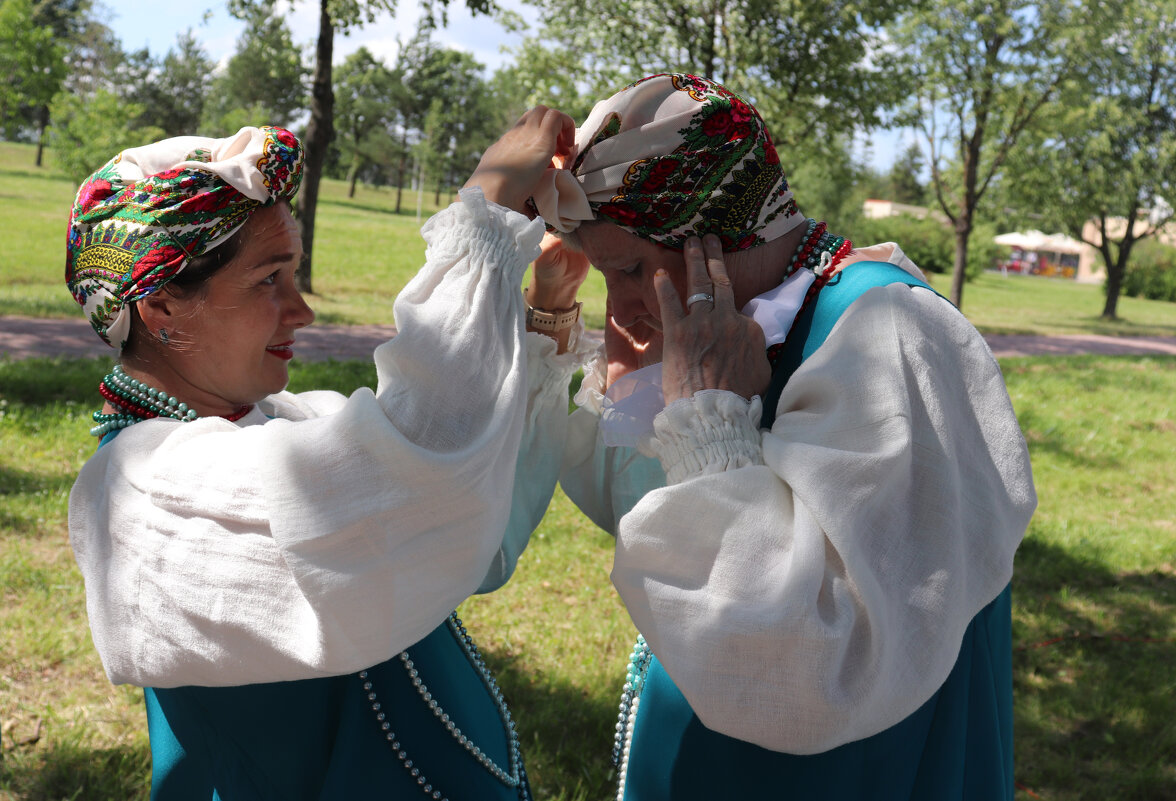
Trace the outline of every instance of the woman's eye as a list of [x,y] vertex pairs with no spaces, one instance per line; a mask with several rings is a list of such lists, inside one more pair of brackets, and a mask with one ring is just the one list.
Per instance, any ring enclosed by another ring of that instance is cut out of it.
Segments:
[[268,276],[260,283],[265,284],[276,284],[278,278],[280,274],[280,271],[275,271]]
[[640,262],[636,262],[631,266],[622,269],[622,272],[627,275],[632,275],[636,274],[639,270],[640,266]]

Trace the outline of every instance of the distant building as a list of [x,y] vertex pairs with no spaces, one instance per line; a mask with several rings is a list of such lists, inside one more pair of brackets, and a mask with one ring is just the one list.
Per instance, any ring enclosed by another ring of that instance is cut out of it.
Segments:
[[[932,214],[931,210],[925,207],[899,203],[892,201],[876,199],[866,199],[863,204],[863,216],[868,219],[877,219],[905,215],[923,219]],[[942,213],[935,213],[936,218],[942,218]]]

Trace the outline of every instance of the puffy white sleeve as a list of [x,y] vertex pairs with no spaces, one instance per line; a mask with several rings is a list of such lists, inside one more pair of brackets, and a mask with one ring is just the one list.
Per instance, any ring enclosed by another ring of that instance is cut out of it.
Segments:
[[528,414],[547,414],[559,393],[547,379],[529,384],[520,282],[527,263],[537,255],[543,224],[484,201],[479,191],[465,192],[461,201],[432,218],[422,230],[428,246],[426,264],[395,301],[398,336],[375,351],[379,388],[359,390],[348,398],[329,392],[277,395],[255,411],[238,426],[215,417],[187,423],[155,419],[126,429],[85,465],[70,498],[70,536],[85,580],[92,635],[111,681],[148,686],[233,685],[341,674],[369,667],[421,639],[492,575],[504,581],[527,538],[520,534],[503,554],[519,446]]
[[905,718],[929,698],[951,671],[968,621],[1003,589],[1011,578],[1013,557],[1036,503],[1027,451],[997,364],[980,336],[953,307],[926,290],[894,284],[868,291],[847,311],[821,347],[802,364],[785,387],[771,431],[757,431],[755,405],[726,392],[704,392],[672,404],[656,418],[657,448],[670,485],[650,492],[620,522],[613,580],[639,629],[705,726],[775,751],[812,754],[877,733]]

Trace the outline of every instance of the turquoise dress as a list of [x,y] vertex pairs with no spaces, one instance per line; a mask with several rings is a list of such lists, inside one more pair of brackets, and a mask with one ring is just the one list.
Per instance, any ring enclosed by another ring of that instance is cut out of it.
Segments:
[[[638,687],[623,696],[617,755],[624,778],[618,797],[626,801],[713,801],[717,799],[772,799],[807,801],[1012,801],[1014,794],[1010,590],[1007,586],[967,627],[954,668],[941,688],[912,715],[881,733],[816,755],[801,756],[771,751],[705,728],[657,659],[638,641],[629,681]],[[894,283],[927,286],[899,268],[882,262],[859,262],[848,267],[818,294],[816,302],[795,320],[796,336],[791,336],[774,371],[771,387],[765,398],[765,427],[770,426],[781,390],[795,368],[821,344],[843,311],[868,288]]]
[[359,674],[237,687],[186,687],[145,690],[153,764],[151,798],[155,801],[296,801],[363,801],[367,799],[441,799],[483,801],[525,801],[530,795],[514,729],[498,690],[461,626],[453,617],[404,653]]

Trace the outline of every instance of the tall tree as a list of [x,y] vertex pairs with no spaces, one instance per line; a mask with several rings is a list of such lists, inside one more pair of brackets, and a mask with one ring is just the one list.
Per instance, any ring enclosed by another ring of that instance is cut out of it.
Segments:
[[229,60],[225,72],[215,78],[203,122],[212,132],[223,135],[234,133],[242,125],[276,124],[290,126],[305,107],[306,93],[305,81],[306,75],[299,48],[295,46],[290,30],[283,16],[270,14],[265,8],[251,7],[240,12],[246,24],[237,42],[237,50]]
[[1016,181],[1009,181],[1008,193],[1024,209],[1038,213],[1048,222],[1087,242],[1099,252],[1106,270],[1106,289],[1102,317],[1114,320],[1126,270],[1134,246],[1172,222],[1176,191],[1176,2],[1172,0],[1125,0],[1117,10],[1114,27],[1102,26],[1089,32],[1098,40],[1083,63],[1079,77],[1068,84],[1015,157]]
[[124,63],[123,97],[141,106],[144,112],[136,122],[137,127],[152,126],[161,129],[169,136],[193,134],[199,132],[204,109],[210,92],[214,65],[192,32],[188,30],[178,35],[176,43],[161,59],[152,58],[146,50],[129,54]]
[[336,114],[335,127],[339,134],[339,146],[348,165],[349,198],[354,196],[356,183],[362,170],[370,164],[377,154],[386,155],[398,144],[392,136],[392,129],[397,119],[396,110],[403,101],[405,90],[400,76],[378,59],[366,48],[361,47],[339,66],[336,76]]
[[[310,100],[310,116],[304,140],[306,154],[302,187],[297,200],[297,218],[304,250],[296,275],[300,291],[312,292],[312,263],[315,220],[319,187],[329,147],[333,138],[334,100],[332,77],[333,44],[336,31],[345,33],[372,21],[381,13],[394,11],[397,0],[317,0],[319,15],[319,29],[316,41]],[[244,18],[253,10],[262,9],[272,15],[276,0],[229,0],[229,12]],[[486,13],[493,7],[493,0],[464,0],[472,11]],[[435,1],[444,9],[450,0],[430,0],[426,5],[426,14],[431,16]]]
[[434,188],[435,203],[439,205],[442,189],[456,180],[457,175],[468,175],[477,164],[472,154],[490,143],[492,136],[487,135],[487,87],[481,75],[482,66],[467,53],[447,48],[436,48],[413,77],[411,86],[420,107],[425,108],[417,150],[424,170]]
[[920,148],[917,143],[911,143],[900,153],[889,170],[888,177],[891,199],[899,203],[919,205],[924,204],[926,192],[922,177],[925,162]]
[[[38,127],[38,143],[48,118],[47,109],[53,97],[59,90],[67,72],[64,58],[67,45],[55,36],[52,28],[38,24],[32,0],[3,0],[0,4],[0,72],[5,78],[0,84],[0,128],[11,134],[31,122]],[[42,165],[42,150],[39,144],[36,160],[37,167]]]
[[894,41],[904,52],[915,70],[913,120],[927,141],[934,197],[954,227],[956,246],[950,300],[961,308],[967,270],[969,241],[976,222],[976,212],[986,191],[1005,166],[1014,145],[1074,69],[1082,49],[1076,46],[1076,33],[1093,21],[1100,3],[1070,0],[1043,3],[1027,0],[927,0],[893,26]]
[[82,96],[63,91],[58,93],[51,105],[52,124],[48,133],[55,150],[57,162],[75,183],[79,183],[121,150],[149,143],[164,137],[163,130],[152,127],[132,127],[133,122],[142,112],[142,107],[127,101],[115,93],[105,89],[99,89],[90,95]]

